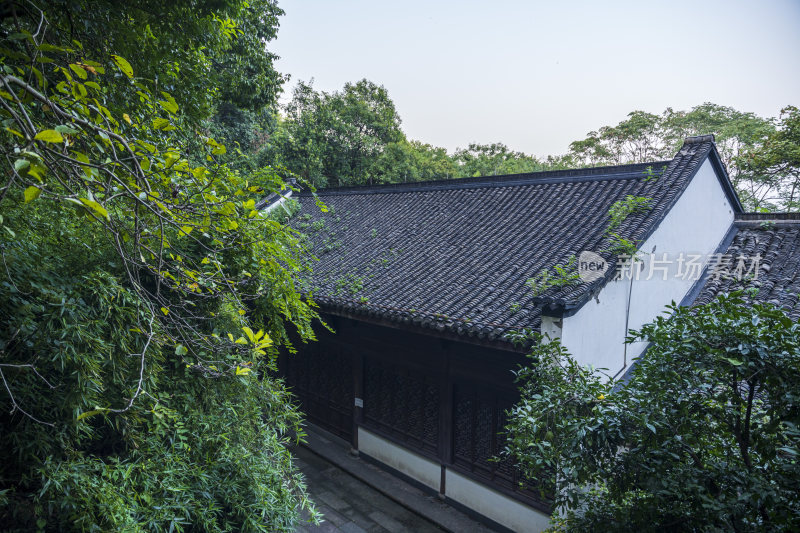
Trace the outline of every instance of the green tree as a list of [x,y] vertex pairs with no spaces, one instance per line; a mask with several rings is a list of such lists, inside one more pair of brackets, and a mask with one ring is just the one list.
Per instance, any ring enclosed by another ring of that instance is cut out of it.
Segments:
[[652,345],[638,361],[628,382],[614,383],[597,370],[580,366],[559,343],[519,334],[517,340],[534,340],[530,364],[519,371],[522,400],[510,412],[508,449],[527,476],[547,478],[555,487],[555,504],[563,514],[555,520],[557,529],[571,531],[601,530],[610,531],[795,531],[800,523],[800,410],[800,327],[775,306],[752,303],[740,292],[694,308],[670,306],[671,316],[665,314],[632,335],[631,340],[646,340]]
[[583,165],[616,165],[631,162],[644,162],[672,157],[673,153],[664,125],[663,117],[640,111],[634,111],[628,114],[628,118],[615,126],[605,126],[588,134],[587,139],[570,143],[570,155],[578,162]]
[[[111,52],[126,58],[140,79],[146,80],[157,90],[165,90],[182,103],[181,115],[195,122],[203,121],[212,114],[218,101],[227,101],[245,110],[260,111],[274,104],[284,78],[273,69],[275,56],[267,50],[266,43],[275,37],[281,12],[274,0],[196,0],[119,2],[112,0],[54,0],[47,3],[49,30],[64,37],[65,43],[80,42],[84,55],[103,60]],[[36,17],[30,4],[9,2],[18,17]],[[113,84],[108,87],[108,101],[125,105],[128,94],[124,91],[116,92]]]
[[472,143],[465,149],[457,150],[452,157],[459,169],[460,176],[468,177],[479,176],[490,176],[541,171],[547,167],[536,158],[523,153],[510,150],[507,146],[501,143],[496,143],[485,145]]
[[344,90],[330,101],[333,113],[336,118],[332,139],[336,149],[343,157],[334,163],[334,169],[338,169],[337,174],[341,176],[352,176],[353,184],[372,183],[371,169],[375,160],[389,143],[402,141],[406,138],[400,129],[400,118],[385,88],[365,79],[353,84],[345,83]]
[[341,92],[328,93],[315,91],[311,84],[299,83],[294,91],[293,98],[286,108],[286,118],[282,125],[284,131],[277,132],[273,141],[273,161],[320,186],[361,185],[374,182],[373,167],[377,159],[389,144],[406,140],[400,128],[400,119],[386,89],[367,80],[362,80],[354,84],[348,83]]
[[268,159],[274,164],[283,165],[292,172],[312,182],[315,186],[324,187],[328,182],[326,162],[337,157],[328,153],[333,149],[327,142],[328,124],[332,121],[328,108],[324,103],[324,96],[313,89],[312,84],[300,81],[294,89],[292,99],[285,107],[285,117],[279,120],[278,126],[274,132],[270,142]]
[[626,119],[614,126],[605,126],[596,131],[589,132],[586,138],[570,144],[569,157],[578,165],[613,165],[671,159],[688,136],[714,134],[719,152],[734,185],[748,208],[775,207],[767,201],[774,193],[771,177],[746,166],[744,159],[746,154],[761,146],[769,135],[776,131],[771,121],[733,108],[705,102],[687,111],[678,111],[668,108],[659,115],[638,111],[631,112]]
[[[79,41],[86,57],[105,58],[112,51],[128,60],[140,80],[145,80],[158,90],[165,90],[181,103],[181,119],[209,132],[228,147],[228,153],[217,158],[238,169],[251,172],[260,166],[257,156],[275,125],[275,106],[285,78],[274,69],[275,56],[266,45],[277,36],[278,17],[283,13],[274,0],[198,0],[118,2],[107,0],[56,0],[47,4],[51,31],[57,31],[67,39]],[[115,92],[115,84],[106,85],[108,106],[125,106],[126,92]],[[29,7],[20,2],[18,9],[23,16]]]
[[743,155],[762,144],[768,135],[774,132],[775,128],[771,121],[760,117],[752,113],[742,112],[730,107],[708,103],[704,103],[687,112],[667,109],[663,115],[669,141],[668,145],[671,150],[677,151],[686,136],[714,133],[717,147],[730,177],[744,204],[751,209],[763,206],[769,195],[769,181],[764,175],[750,172],[741,164]]
[[444,148],[440,148],[417,141],[409,141],[404,140],[388,144],[377,158],[371,169],[372,181],[376,183],[394,183],[450,179],[456,177],[459,172],[453,161],[449,156]]
[[767,135],[762,145],[751,148],[737,158],[737,163],[747,175],[760,177],[754,181],[754,188],[751,194],[769,207],[781,207],[789,211],[800,209],[800,112],[797,107],[788,106],[781,111],[778,127]]
[[[285,445],[300,421],[281,382],[271,377],[278,347],[289,347],[288,328],[299,330],[300,338],[312,338],[313,302],[300,298],[294,283],[299,272],[307,268],[305,254],[292,230],[254,210],[255,201],[286,185],[269,167],[245,176],[219,161],[227,148],[195,127],[207,119],[220,88],[214,75],[199,84],[203,60],[216,52],[193,42],[191,34],[180,36],[154,14],[182,15],[183,30],[206,30],[205,43],[230,43],[238,37],[234,27],[213,4],[123,4],[98,3],[98,12],[89,13],[92,3],[76,4],[71,26],[60,2],[42,14],[26,4],[11,4],[12,15],[2,21],[3,46],[0,50],[0,159],[4,167],[0,189],[0,383],[0,447],[7,452],[0,469],[0,523],[9,531],[290,531],[309,502]],[[143,57],[151,57],[153,46],[165,54],[141,76],[121,50],[132,49],[141,30],[153,33],[141,45]],[[201,69],[185,78],[172,75],[185,67]],[[168,90],[187,95],[187,107]],[[73,38],[77,32],[87,38],[88,46]]]

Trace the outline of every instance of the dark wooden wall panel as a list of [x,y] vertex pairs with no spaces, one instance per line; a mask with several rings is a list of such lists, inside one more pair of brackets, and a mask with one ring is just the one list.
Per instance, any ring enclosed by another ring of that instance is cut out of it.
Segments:
[[[300,354],[281,357],[281,364],[288,383],[300,400],[304,411],[311,421],[357,444],[356,435],[360,425],[411,450],[438,461],[448,467],[521,500],[538,505],[543,499],[535,483],[527,483],[527,488],[521,488],[518,471],[508,459],[498,460],[504,447],[503,429],[506,421],[505,411],[512,406],[518,395],[513,373],[526,358],[522,354],[438,338],[336,316],[326,316],[326,321],[337,333],[319,332],[319,342],[300,347]],[[357,391],[364,408],[353,408]]]
[[427,455],[438,453],[440,396],[439,391],[439,380],[401,364],[393,364],[377,358],[367,358],[365,362],[364,385],[364,426],[388,436],[414,450],[423,452]]
[[354,370],[352,349],[332,342],[326,342],[305,346],[295,354],[289,354],[283,357],[281,371],[288,385],[299,401],[302,410],[310,421],[343,438],[350,440],[353,432],[354,385],[353,378]]

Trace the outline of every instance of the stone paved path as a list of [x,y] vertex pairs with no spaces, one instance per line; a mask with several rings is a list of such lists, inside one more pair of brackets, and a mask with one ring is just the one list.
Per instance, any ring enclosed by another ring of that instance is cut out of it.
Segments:
[[306,524],[300,526],[296,529],[296,533],[399,533],[403,532],[428,533],[439,533],[443,531],[428,521],[386,497],[326,460],[303,447],[296,447],[293,451],[299,467],[306,477],[309,491],[319,510],[324,516],[324,522],[317,526]]

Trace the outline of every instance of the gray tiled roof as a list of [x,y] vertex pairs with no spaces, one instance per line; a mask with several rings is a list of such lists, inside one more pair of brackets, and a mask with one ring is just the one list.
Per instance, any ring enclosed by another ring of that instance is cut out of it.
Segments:
[[[314,298],[326,311],[355,315],[493,341],[512,329],[539,326],[542,305],[562,309],[581,306],[605,280],[553,289],[534,300],[525,280],[585,250],[602,250],[608,247],[607,228],[611,204],[629,195],[652,198],[651,210],[629,216],[617,231],[626,238],[644,239],[654,231],[709,154],[719,159],[711,137],[689,139],[673,160],[645,164],[395,185],[323,190],[316,194],[331,210],[322,214],[312,193],[295,195],[302,208],[293,225],[310,236],[310,248],[318,258],[310,284]],[[648,177],[648,167],[656,174]]]
[[[753,288],[758,290],[751,300],[758,302],[767,302],[783,307],[793,320],[800,320],[800,214],[748,214],[738,215],[734,225],[734,232],[730,241],[720,252],[732,258],[741,257],[752,258],[759,257],[757,274],[750,277],[729,275],[725,276],[707,276],[694,304],[706,304],[719,294],[742,289]],[[748,264],[752,265],[752,259],[748,259]]]

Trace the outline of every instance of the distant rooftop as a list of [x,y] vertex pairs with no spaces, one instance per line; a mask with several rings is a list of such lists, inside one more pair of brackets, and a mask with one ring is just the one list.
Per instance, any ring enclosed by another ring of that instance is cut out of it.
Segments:
[[724,244],[720,252],[735,260],[740,257],[748,258],[748,265],[754,265],[754,258],[758,257],[758,269],[748,276],[712,276],[708,273],[694,304],[706,304],[719,294],[745,289],[756,289],[755,294],[748,297],[751,302],[770,303],[783,307],[792,320],[800,320],[800,213],[743,213],[738,214],[727,243]]

